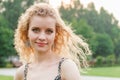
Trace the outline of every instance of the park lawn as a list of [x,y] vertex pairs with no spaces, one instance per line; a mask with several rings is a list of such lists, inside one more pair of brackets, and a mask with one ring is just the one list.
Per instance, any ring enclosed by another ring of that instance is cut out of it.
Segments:
[[0,75],[0,80],[13,80],[13,77],[11,76],[6,76]]
[[118,67],[103,67],[95,68],[91,68],[86,72],[88,73],[82,73],[82,75],[86,75],[95,76],[99,76],[112,77],[119,77],[120,79],[120,66]]

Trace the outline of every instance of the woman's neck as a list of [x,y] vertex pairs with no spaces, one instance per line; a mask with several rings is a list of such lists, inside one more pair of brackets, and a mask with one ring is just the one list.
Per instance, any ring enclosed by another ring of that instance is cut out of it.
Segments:
[[55,57],[55,53],[52,51],[48,51],[46,52],[42,53],[44,52],[35,52],[33,57],[33,61],[34,63],[38,63],[47,62],[51,60]]

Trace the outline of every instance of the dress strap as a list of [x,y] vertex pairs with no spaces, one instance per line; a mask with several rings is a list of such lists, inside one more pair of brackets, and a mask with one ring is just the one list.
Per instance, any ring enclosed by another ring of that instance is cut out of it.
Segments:
[[29,63],[28,62],[25,66],[24,73],[24,80],[27,80],[27,77],[28,69],[29,65],[28,67]]
[[66,58],[61,58],[61,59],[58,66],[58,74],[61,74],[61,65],[65,59],[68,59]]

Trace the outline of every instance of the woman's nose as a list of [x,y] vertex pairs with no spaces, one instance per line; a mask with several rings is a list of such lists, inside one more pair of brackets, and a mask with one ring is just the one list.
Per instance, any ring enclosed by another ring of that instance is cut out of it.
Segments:
[[40,39],[38,40],[44,41],[45,39],[45,34],[46,33],[42,32],[40,33],[38,38]]

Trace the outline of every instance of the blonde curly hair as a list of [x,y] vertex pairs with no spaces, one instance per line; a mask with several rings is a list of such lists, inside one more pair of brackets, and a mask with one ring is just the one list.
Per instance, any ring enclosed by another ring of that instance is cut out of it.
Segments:
[[19,54],[20,55],[20,59],[25,62],[30,62],[30,57],[34,52],[32,48],[32,47],[28,46],[30,47],[27,46],[28,38],[28,32],[30,20],[34,15],[45,16],[43,17],[49,16],[55,19],[56,21],[56,35],[55,37],[53,49],[51,50],[55,51],[53,52],[63,57],[71,58],[79,65],[80,63],[80,66],[85,66],[86,68],[87,64],[86,55],[89,54],[91,54],[91,50],[90,52],[88,44],[82,39],[82,38],[75,34],[71,28],[69,27],[71,26],[66,25],[63,20],[62,20],[58,11],[48,4],[46,3],[37,3],[39,4],[35,4],[31,6],[31,7],[27,9],[25,13],[21,15],[18,21],[18,26],[15,33],[15,38],[14,40],[15,48]]

